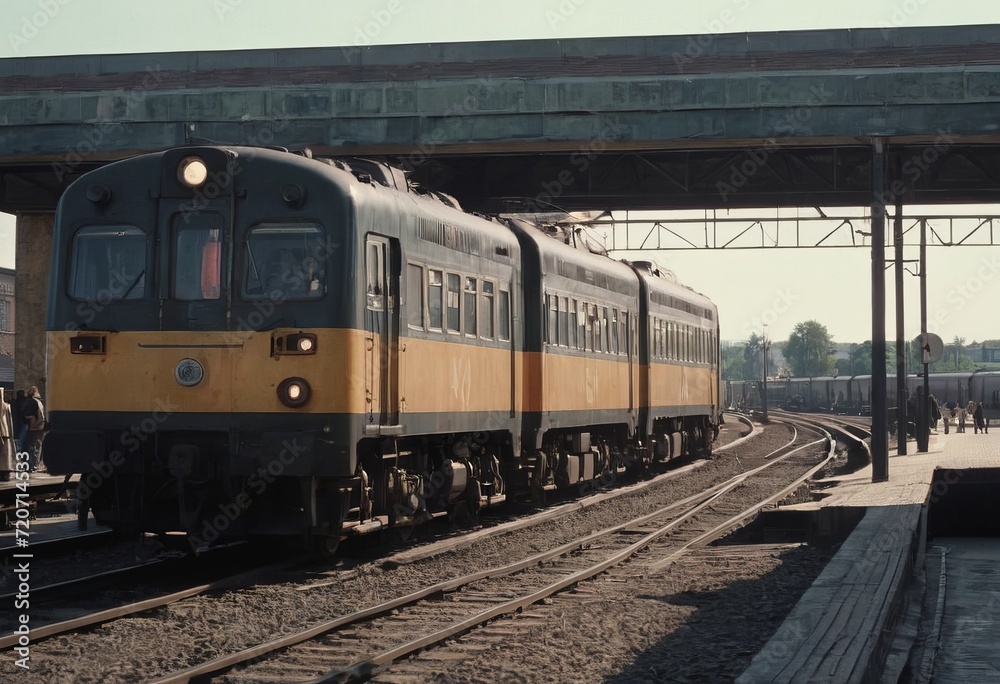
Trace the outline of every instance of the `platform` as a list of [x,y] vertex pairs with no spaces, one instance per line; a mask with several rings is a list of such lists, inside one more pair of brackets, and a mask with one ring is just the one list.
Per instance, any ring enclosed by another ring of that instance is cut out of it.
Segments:
[[[932,435],[928,453],[916,453],[912,442],[909,456],[889,455],[889,481],[873,483],[871,467],[824,482],[832,485],[822,500],[786,507],[792,514],[814,512],[822,527],[854,514],[861,519],[841,548],[740,678],[738,684],[825,682],[831,684],[881,681],[894,636],[906,606],[906,593],[915,565],[922,564],[929,504],[948,495],[948,489],[966,478],[969,470],[1000,469],[1000,426],[993,434],[976,434],[971,432]],[[970,653],[981,647],[985,660],[995,659],[996,641],[977,643],[970,637],[962,645]],[[953,633],[964,616],[954,611],[944,618],[941,634]],[[970,589],[957,578],[954,588],[949,584],[947,592],[954,592],[956,606],[971,599],[963,593]],[[935,670],[934,682],[969,681],[945,677],[944,670]],[[994,584],[1000,583],[1000,570],[995,564],[988,567]]]

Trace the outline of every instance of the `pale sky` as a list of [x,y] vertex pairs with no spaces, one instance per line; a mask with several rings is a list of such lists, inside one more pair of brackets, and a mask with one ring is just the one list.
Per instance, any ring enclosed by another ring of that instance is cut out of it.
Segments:
[[473,0],[282,0],[175,0],[165,3],[149,0],[4,0],[0,14],[5,19],[0,57],[50,55],[346,45],[642,35],[688,35],[773,30],[978,24],[1000,22],[1000,5],[982,0],[854,0],[789,2],[785,0],[703,0],[699,2],[656,2],[652,0]]
[[[174,0],[167,4],[150,0],[4,0],[0,8],[3,30],[0,39],[0,58],[70,54],[97,54],[163,51],[325,46],[603,36],[711,34],[750,31],[870,27],[879,28],[1000,23],[1000,4],[973,0],[849,0],[791,3],[786,0],[704,0],[695,4],[644,0],[467,0],[448,2],[437,0],[282,0]],[[632,258],[652,258],[675,271],[682,280],[718,303],[724,339],[744,339],[768,321],[768,336],[784,340],[797,322],[815,319],[826,325],[838,343],[871,338],[869,250],[863,249],[830,250],[766,250],[664,252]],[[931,328],[949,342],[956,334],[970,341],[1000,337],[1000,324],[994,314],[1000,295],[999,248],[938,248],[929,250],[928,285]],[[912,338],[918,330],[917,278],[906,275],[906,336]],[[0,266],[13,267],[13,218],[0,214]],[[887,335],[894,337],[893,272],[887,271]]]

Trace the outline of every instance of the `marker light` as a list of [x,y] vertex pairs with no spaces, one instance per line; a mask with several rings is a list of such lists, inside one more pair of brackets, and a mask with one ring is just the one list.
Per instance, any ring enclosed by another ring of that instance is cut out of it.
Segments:
[[317,336],[312,333],[275,333],[272,342],[272,355],[278,357],[285,355],[304,355],[315,354],[317,349]]
[[178,179],[185,185],[192,188],[200,186],[207,180],[208,174],[208,170],[206,164],[201,158],[195,157],[187,157],[182,159],[178,166]]
[[277,391],[279,400],[288,407],[295,408],[302,406],[309,400],[311,394],[310,385],[302,378],[294,377],[286,379],[279,384]]

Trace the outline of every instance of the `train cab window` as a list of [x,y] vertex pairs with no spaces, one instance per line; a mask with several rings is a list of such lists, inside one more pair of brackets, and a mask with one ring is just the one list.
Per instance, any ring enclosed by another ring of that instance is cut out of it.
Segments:
[[[249,299],[316,299],[324,296],[326,285],[326,266],[331,256],[323,229],[319,225],[307,223],[266,223],[255,226],[248,232],[244,250],[242,296]],[[366,251],[369,304],[379,305],[382,296],[381,289],[383,280],[378,272],[378,243],[369,243]]]
[[499,339],[503,341],[510,341],[510,336],[511,315],[510,308],[510,293],[506,290],[501,290],[499,294],[498,311],[499,331]]
[[473,337],[477,335],[477,299],[478,291],[477,278],[465,277],[465,299],[464,303],[465,319],[465,334]]
[[481,284],[481,300],[479,312],[480,315],[479,322],[480,335],[485,339],[493,339],[494,335],[495,290],[493,282],[484,280]]
[[449,273],[447,276],[448,285],[447,294],[447,328],[448,332],[460,333],[460,325],[461,321],[460,314],[461,279],[459,275]]
[[409,327],[420,330],[424,330],[425,306],[424,295],[425,295],[423,275],[424,270],[421,265],[409,264],[407,268],[407,293],[408,297],[407,310],[407,320]]
[[428,269],[428,297],[429,327],[434,330],[443,330],[443,275],[442,271],[434,269]]
[[173,228],[171,262],[171,297],[182,301],[215,300],[221,297],[222,216],[215,214],[196,214],[175,218]]
[[73,299],[93,301],[99,299],[124,300],[142,299],[145,295],[145,272],[147,252],[147,238],[145,232],[134,226],[103,226],[95,225],[81,228],[74,236],[71,249],[68,293]]

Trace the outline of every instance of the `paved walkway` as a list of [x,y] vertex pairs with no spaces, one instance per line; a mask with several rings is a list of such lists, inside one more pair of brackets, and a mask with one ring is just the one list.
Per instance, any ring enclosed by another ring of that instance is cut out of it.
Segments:
[[[1000,468],[1000,425],[993,434],[956,433],[932,435],[928,453],[916,453],[914,443],[909,443],[911,454],[904,456],[890,455],[888,482],[872,483],[870,466],[856,473],[832,479],[823,500],[787,507],[796,511],[833,507],[865,508],[866,514],[835,556],[737,682],[741,684],[818,682],[837,683],[877,681],[905,604],[905,591],[917,558],[924,529],[921,521],[930,498],[947,494],[948,473],[934,481],[935,471]],[[1000,681],[1000,553],[990,546],[971,543],[956,545],[953,578],[947,580],[941,626],[942,645],[934,669],[933,683]],[[987,611],[985,619],[975,617]]]

